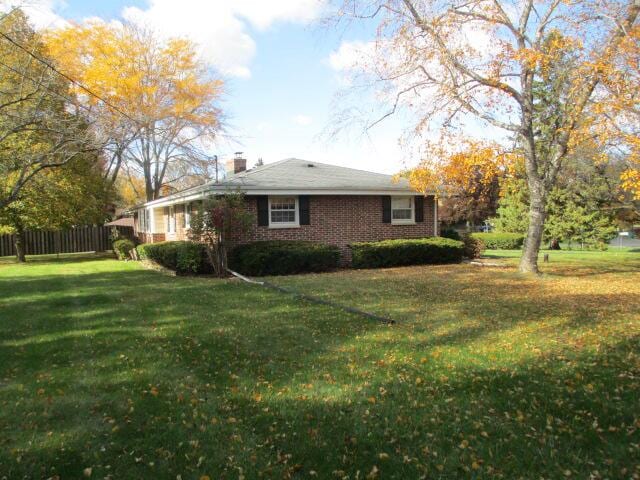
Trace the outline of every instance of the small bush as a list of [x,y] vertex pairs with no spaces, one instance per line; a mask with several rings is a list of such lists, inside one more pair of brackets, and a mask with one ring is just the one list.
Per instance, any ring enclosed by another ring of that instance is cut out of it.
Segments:
[[255,276],[286,275],[301,273],[329,271],[337,268],[340,256],[339,248],[333,246],[319,243],[300,241],[262,241],[237,246],[229,256],[229,264],[230,268],[243,274]]
[[474,233],[470,235],[474,238],[482,241],[486,249],[492,250],[497,249],[516,250],[522,248],[524,241],[524,235],[516,233]]
[[204,245],[196,242],[182,241],[170,241],[138,245],[137,250],[140,260],[151,260],[179,274],[188,274],[211,273],[211,267],[208,262]]
[[351,245],[352,255],[352,267],[357,268],[376,268],[409,265],[454,263],[462,260],[464,253],[464,244],[460,241],[438,237],[433,238],[393,240],[389,240],[377,242],[356,243]]
[[462,240],[462,236],[460,234],[457,230],[451,228],[447,228],[442,230],[440,236],[444,238],[448,238],[454,240],[458,240],[458,241]]
[[131,253],[135,248],[134,242],[128,239],[120,239],[113,242],[113,250],[119,260],[125,260],[131,258]]
[[473,259],[479,258],[485,249],[485,245],[483,241],[469,234],[465,234],[462,239],[464,246],[464,255],[466,258]]

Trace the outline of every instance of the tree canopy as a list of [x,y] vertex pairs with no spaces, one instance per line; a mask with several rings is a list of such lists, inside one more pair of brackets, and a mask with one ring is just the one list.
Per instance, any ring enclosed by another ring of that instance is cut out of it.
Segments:
[[495,214],[499,197],[500,180],[508,170],[509,166],[514,160],[512,153],[504,152],[498,144],[483,143],[469,140],[462,143],[459,150],[452,153],[443,148],[437,155],[439,163],[423,162],[419,167],[409,170],[406,175],[412,187],[419,191],[427,192],[435,190],[441,197],[442,207],[440,211],[440,220],[450,223],[455,223],[463,220],[475,225],[480,223]]
[[69,95],[69,82],[47,66],[46,50],[39,36],[30,26],[24,13],[19,9],[14,9],[11,13],[4,16],[0,25],[0,121],[0,210],[23,197],[22,191],[43,172],[60,167],[81,156],[99,150],[85,120],[74,111],[74,98]]
[[[625,206],[620,200],[621,188],[614,160],[596,163],[589,155],[590,151],[579,154],[572,155],[567,161],[558,182],[550,192],[546,208],[547,217],[543,237],[544,241],[554,245],[561,241],[589,248],[603,248],[610,239],[614,237],[618,229],[619,213]],[[496,217],[490,221],[498,232],[526,233],[528,226],[526,214],[529,208],[530,196],[522,164],[514,168],[501,180],[501,195]]]
[[100,157],[101,146],[95,137],[90,119],[84,113],[71,88],[71,81],[55,69],[39,34],[32,29],[24,13],[19,9],[15,9],[1,19],[0,28],[0,159],[0,229],[16,233],[16,250],[19,261],[25,261],[24,236],[25,229],[60,229],[79,224],[102,223],[108,216],[107,209],[112,197],[112,190],[103,177],[103,163]]
[[165,186],[187,181],[201,182],[209,178],[212,159],[205,153],[222,131],[222,114],[219,104],[223,91],[223,83],[198,59],[194,45],[185,39],[162,40],[152,32],[131,24],[115,25],[94,21],[50,32],[46,38],[48,51],[64,71],[97,94],[98,98],[78,88],[75,92],[86,107],[92,110],[97,119],[95,130],[106,146],[105,150],[107,157],[106,174],[114,183],[121,173],[144,179],[146,201],[158,198]]
[[[406,107],[416,115],[414,131],[423,134],[440,129],[457,131],[471,120],[493,127],[515,143],[525,159],[525,173],[530,196],[527,237],[520,266],[522,272],[538,272],[537,259],[543,235],[548,196],[558,180],[558,175],[568,154],[601,134],[606,119],[601,113],[609,109],[614,120],[623,109],[619,98],[628,98],[634,106],[637,99],[628,97],[629,87],[620,87],[620,95],[615,95],[603,87],[609,83],[619,87],[629,67],[626,44],[637,29],[640,2],[635,0],[617,1],[576,0],[569,2],[558,0],[525,0],[518,2],[495,0],[458,0],[446,2],[435,0],[380,0],[374,1],[346,0],[339,11],[343,17],[378,21],[377,38],[369,50],[374,54],[360,65],[370,83],[379,87],[388,109],[375,122]],[[497,136],[496,131],[484,128],[487,136]]]

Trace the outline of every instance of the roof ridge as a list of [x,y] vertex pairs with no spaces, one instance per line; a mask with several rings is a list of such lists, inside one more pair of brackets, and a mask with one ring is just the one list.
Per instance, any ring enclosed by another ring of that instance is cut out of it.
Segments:
[[215,179],[211,180],[200,185],[188,188],[174,193],[174,194],[186,192],[197,188],[201,188],[219,185],[222,186],[229,183],[229,181],[235,178],[241,179],[245,177],[250,174],[262,171],[269,167],[274,166],[283,162],[290,159],[284,159],[275,162],[252,168],[224,178],[224,179],[216,181]]
[[245,177],[251,174],[263,171],[266,169],[285,162],[291,160],[291,157],[286,159],[278,160],[278,161],[266,164],[246,170],[230,177],[230,179],[234,177]]

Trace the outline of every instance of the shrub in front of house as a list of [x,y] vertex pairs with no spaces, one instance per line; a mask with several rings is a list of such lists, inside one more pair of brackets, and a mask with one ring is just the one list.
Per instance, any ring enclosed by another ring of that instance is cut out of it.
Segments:
[[464,255],[464,244],[460,241],[439,237],[416,239],[388,240],[375,242],[363,242],[350,245],[352,253],[352,267],[357,268],[374,268],[429,264],[439,264],[460,262]]
[[462,241],[464,245],[464,256],[469,259],[475,259],[480,257],[485,249],[485,245],[483,241],[475,237],[470,234],[464,234],[462,237]]
[[112,247],[114,252],[119,260],[125,260],[131,258],[131,253],[135,248],[134,242],[128,239],[120,239],[113,242],[113,246]]
[[138,255],[141,260],[151,260],[166,268],[174,271],[179,274],[192,274],[211,273],[211,267],[207,259],[206,253],[204,245],[196,242],[184,241],[166,241],[168,242],[151,243],[139,245],[137,248]]
[[458,231],[452,228],[445,228],[440,232],[440,236],[444,238],[447,238],[455,240],[462,240],[462,237]]
[[496,249],[515,250],[523,248],[524,238],[525,238],[523,234],[515,233],[473,233],[472,237],[481,241],[482,241],[486,249],[492,250]]
[[341,251],[335,246],[320,243],[303,241],[262,241],[240,245],[233,249],[229,256],[229,266],[233,270],[246,275],[257,276],[287,275],[302,273],[323,272],[337,269]]

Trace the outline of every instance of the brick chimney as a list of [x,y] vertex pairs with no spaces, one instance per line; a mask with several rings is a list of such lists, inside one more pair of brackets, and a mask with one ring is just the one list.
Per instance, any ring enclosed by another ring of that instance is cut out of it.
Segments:
[[233,158],[226,161],[226,169],[227,175],[234,175],[247,170],[247,160],[243,156],[243,152],[236,152]]

